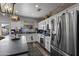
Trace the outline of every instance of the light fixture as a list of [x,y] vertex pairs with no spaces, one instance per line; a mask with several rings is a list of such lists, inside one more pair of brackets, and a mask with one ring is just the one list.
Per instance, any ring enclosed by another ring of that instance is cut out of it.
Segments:
[[37,8],[40,6],[36,5],[34,6]]
[[11,16],[11,20],[14,21],[19,21],[20,19],[20,17],[15,15],[13,16]]
[[16,11],[16,13],[18,12],[20,11]]
[[40,5],[35,5],[37,11],[41,11],[42,9],[38,6]]
[[14,3],[0,3],[0,12],[5,13],[12,14],[14,11]]

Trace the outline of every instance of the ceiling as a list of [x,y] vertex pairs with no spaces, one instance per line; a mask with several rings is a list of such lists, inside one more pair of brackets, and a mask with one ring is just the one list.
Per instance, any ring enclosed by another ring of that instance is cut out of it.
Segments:
[[66,8],[74,4],[72,3],[68,4],[68,3],[63,4],[65,3],[16,3],[15,5],[15,9],[16,15],[18,15],[26,17],[36,18],[40,18],[48,14],[50,13],[48,12],[52,12],[54,14],[61,11]]

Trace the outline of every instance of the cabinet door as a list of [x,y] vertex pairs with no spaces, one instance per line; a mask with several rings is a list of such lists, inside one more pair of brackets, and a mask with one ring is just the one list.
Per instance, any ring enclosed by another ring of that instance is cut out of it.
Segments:
[[45,37],[45,47],[47,50],[47,37]]
[[45,47],[50,53],[50,38],[49,37],[45,37]]
[[26,40],[27,42],[31,42],[30,35],[31,34],[26,34]]
[[40,39],[41,35],[39,33],[38,36],[37,40],[40,44]]
[[47,46],[49,53],[50,51],[50,42],[51,38],[49,36],[47,42],[48,48]]

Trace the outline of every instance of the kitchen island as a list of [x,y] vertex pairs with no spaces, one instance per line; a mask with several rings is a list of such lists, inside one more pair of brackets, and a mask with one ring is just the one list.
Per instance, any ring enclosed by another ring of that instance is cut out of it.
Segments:
[[27,37],[22,35],[19,40],[12,40],[10,35],[6,36],[5,37],[5,38],[1,40],[0,41],[0,56],[13,56],[25,53],[28,53],[29,52],[28,49],[26,38]]

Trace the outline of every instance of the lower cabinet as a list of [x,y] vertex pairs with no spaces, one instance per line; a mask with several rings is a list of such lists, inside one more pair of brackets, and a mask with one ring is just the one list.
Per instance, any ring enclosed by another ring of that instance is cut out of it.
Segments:
[[50,53],[50,38],[51,37],[47,36],[45,38],[45,47]]
[[36,41],[40,43],[41,34],[37,34],[37,40]]
[[50,44],[51,46],[50,42],[52,42],[50,40],[52,39],[48,36],[44,36],[44,38],[42,39],[43,41],[42,43],[41,40],[42,37],[41,36],[43,35],[39,34],[38,35],[37,37],[38,37],[37,41],[42,45],[45,45],[43,46],[49,53],[50,51]]
[[37,33],[34,33],[30,34],[26,34],[26,38],[27,42],[36,42],[38,38],[38,37]]

